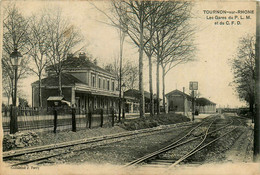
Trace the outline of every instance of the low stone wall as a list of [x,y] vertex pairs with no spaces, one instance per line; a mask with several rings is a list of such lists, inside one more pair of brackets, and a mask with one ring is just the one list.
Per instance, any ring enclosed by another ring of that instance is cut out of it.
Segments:
[[40,140],[38,136],[35,132],[29,131],[27,132],[18,132],[14,134],[8,134],[4,136],[3,141],[3,151],[5,151],[16,148],[21,148],[29,146],[31,146],[40,142]]

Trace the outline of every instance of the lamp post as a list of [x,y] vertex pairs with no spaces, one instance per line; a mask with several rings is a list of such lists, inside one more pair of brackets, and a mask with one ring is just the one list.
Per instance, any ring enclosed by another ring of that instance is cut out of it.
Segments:
[[123,84],[121,87],[121,88],[123,92],[123,108],[122,106],[123,110],[123,113],[122,118],[125,119],[125,105],[124,92],[126,87],[124,83]]
[[20,64],[21,59],[20,59],[22,56],[20,52],[19,52],[17,48],[15,48],[13,52],[10,55],[11,60],[14,71],[14,91],[12,104],[11,111],[10,128],[10,134],[13,134],[17,132],[18,131],[17,116],[17,107],[16,109],[17,101],[16,102],[17,94],[17,77],[18,67]]

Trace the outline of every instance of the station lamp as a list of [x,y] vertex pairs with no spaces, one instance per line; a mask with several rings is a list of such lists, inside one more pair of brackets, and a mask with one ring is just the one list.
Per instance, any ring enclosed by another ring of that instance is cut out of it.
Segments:
[[10,54],[11,60],[12,65],[14,70],[14,77],[15,83],[14,90],[13,105],[14,106],[16,106],[16,102],[17,90],[17,76],[18,66],[20,65],[21,59],[20,59],[22,56],[20,52],[19,52],[17,48],[15,48],[13,52]]
[[20,52],[19,52],[17,48],[15,48],[13,52],[10,55],[11,61],[14,71],[14,83],[15,81],[14,89],[13,100],[11,108],[10,123],[10,134],[14,134],[14,133],[18,132],[17,112],[16,106],[17,90],[17,76],[18,66],[20,65],[21,59],[20,59],[22,56]]

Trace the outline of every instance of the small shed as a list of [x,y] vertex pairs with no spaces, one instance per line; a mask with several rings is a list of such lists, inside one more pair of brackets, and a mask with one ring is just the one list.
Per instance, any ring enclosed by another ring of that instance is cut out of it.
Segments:
[[197,98],[196,101],[196,109],[199,110],[199,113],[207,114],[216,113],[216,103],[212,102],[209,100],[205,98]]
[[165,95],[166,97],[167,102],[168,106],[166,107],[168,107],[167,111],[170,112],[184,112],[186,113],[190,111],[191,110],[192,102],[192,97],[187,94],[182,92],[182,91],[176,89],[170,92]]
[[66,101],[63,96],[50,96],[49,98],[48,96],[47,103],[47,107],[62,106],[71,106],[70,102]]

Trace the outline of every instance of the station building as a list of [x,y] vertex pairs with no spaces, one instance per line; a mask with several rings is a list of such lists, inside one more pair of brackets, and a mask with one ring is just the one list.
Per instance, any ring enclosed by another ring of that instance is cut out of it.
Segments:
[[[127,113],[134,113],[139,112],[140,96],[140,91],[135,89],[130,89],[124,92],[125,108]],[[150,93],[146,91],[144,91],[145,107],[145,111],[147,114],[150,110]],[[156,110],[157,105],[156,105],[158,101],[156,97],[156,94],[154,94],[154,102],[155,112]]]
[[209,100],[205,98],[197,98],[195,102],[196,103],[196,107],[200,113],[205,114],[217,113],[216,112],[216,103],[212,102]]
[[[189,95],[181,91],[176,89],[166,94],[167,110],[167,112],[181,112],[188,116],[192,111],[192,97]],[[205,98],[195,98],[195,110],[202,114],[207,114],[216,113],[216,103],[212,102],[209,100]]]
[[167,109],[165,109],[169,112],[184,112],[185,114],[189,112],[191,112],[192,108],[192,97],[187,94],[182,92],[182,91],[176,89],[170,92],[165,95],[166,97]]
[[[111,107],[118,108],[118,103],[119,91],[117,90],[118,84],[116,80],[116,76],[102,68],[98,66],[94,63],[89,60],[85,54],[81,54],[77,57],[70,55],[62,62],[63,70],[61,75],[62,89],[62,93],[65,100],[76,106],[79,111],[87,111],[96,109],[101,108],[108,112]],[[51,65],[46,68],[47,77],[42,79],[41,87],[42,91],[42,107],[45,108],[47,107],[47,99],[51,96],[57,96],[59,93],[59,78]],[[32,107],[39,107],[39,80],[31,84],[32,88]]]

